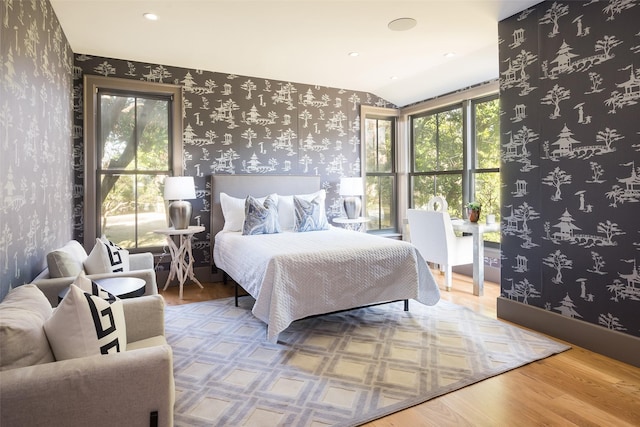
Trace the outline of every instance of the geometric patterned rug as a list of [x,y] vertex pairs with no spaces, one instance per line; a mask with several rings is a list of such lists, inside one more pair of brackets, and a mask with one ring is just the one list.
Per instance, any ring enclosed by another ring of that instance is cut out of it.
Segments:
[[444,301],[429,307],[410,300],[410,312],[405,312],[400,302],[300,320],[281,333],[277,345],[266,341],[266,325],[251,314],[253,299],[243,296],[237,309],[230,298],[166,307],[166,336],[173,350],[176,389],[175,426],[356,426],[570,348],[536,333],[477,314],[466,308]]

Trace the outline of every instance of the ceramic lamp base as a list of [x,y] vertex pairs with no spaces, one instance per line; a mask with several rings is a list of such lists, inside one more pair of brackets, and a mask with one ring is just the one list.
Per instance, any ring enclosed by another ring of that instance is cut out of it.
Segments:
[[173,201],[169,206],[169,216],[174,229],[179,230],[187,229],[189,226],[192,213],[192,207],[190,202],[186,201],[179,200],[177,201]]
[[361,208],[361,202],[359,197],[352,196],[344,198],[344,209],[348,219],[355,219],[360,216]]

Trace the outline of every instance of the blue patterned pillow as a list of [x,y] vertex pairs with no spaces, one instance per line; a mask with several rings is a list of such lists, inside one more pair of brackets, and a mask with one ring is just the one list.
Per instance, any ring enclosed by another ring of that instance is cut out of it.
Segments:
[[301,232],[324,230],[328,229],[329,227],[326,217],[323,213],[323,208],[324,204],[319,196],[310,201],[305,200],[294,195],[293,202],[294,200],[295,222],[294,231]]
[[252,196],[248,196],[245,201],[245,217],[243,225],[243,235],[269,234],[280,233],[280,227],[278,217],[277,199],[270,195],[265,200],[263,205]]

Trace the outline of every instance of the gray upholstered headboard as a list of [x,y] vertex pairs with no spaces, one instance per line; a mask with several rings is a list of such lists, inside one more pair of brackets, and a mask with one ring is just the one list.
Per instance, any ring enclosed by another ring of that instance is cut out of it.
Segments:
[[[265,175],[211,175],[211,213],[210,236],[210,245],[212,252],[213,250],[215,235],[223,229],[224,221],[220,203],[220,193],[223,192],[233,197],[244,198],[249,195],[257,197],[262,197],[272,193],[283,195],[308,194],[320,190],[320,176]],[[213,251],[210,258],[213,262]]]

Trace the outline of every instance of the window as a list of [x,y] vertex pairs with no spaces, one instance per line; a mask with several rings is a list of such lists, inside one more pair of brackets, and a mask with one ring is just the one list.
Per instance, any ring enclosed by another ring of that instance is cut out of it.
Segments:
[[[499,166],[500,162],[499,127],[499,98],[495,96],[465,101],[436,110],[416,114],[410,117],[412,158],[410,175],[411,206],[422,208],[433,195],[442,195],[447,200],[451,217],[464,217],[466,204],[472,200],[481,202],[484,214],[496,214],[498,221],[500,212],[500,185]],[[486,241],[499,243],[499,233],[488,233],[484,235]]]
[[446,110],[412,117],[413,164],[412,171],[412,198],[413,206],[417,208],[425,208],[430,198],[436,195],[443,195],[449,206],[449,212],[451,216],[459,217],[462,210],[463,197],[462,192],[462,185],[464,170],[463,117],[462,106]]
[[92,247],[96,237],[102,235],[119,245],[130,250],[150,250],[164,246],[164,236],[153,233],[154,229],[167,227],[165,204],[163,197],[163,185],[166,175],[181,175],[181,90],[178,86],[85,75],[85,247]]
[[368,231],[379,231],[396,232],[396,178],[395,155],[395,139],[396,121],[395,117],[378,116],[363,112],[364,132],[365,182],[366,186],[365,201],[365,216],[371,220],[367,224]]

